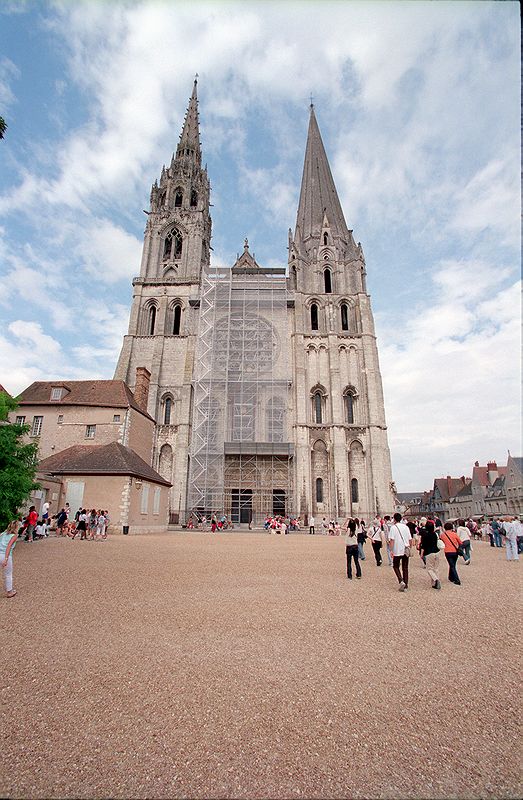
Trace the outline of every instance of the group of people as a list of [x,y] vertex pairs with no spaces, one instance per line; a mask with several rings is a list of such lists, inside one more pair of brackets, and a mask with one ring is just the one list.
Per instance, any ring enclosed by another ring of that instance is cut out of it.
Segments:
[[[471,563],[471,537],[475,534],[474,521],[459,519],[456,524],[449,521],[444,524],[437,518],[422,518],[418,521],[403,522],[401,513],[395,513],[392,522],[388,515],[382,519],[377,515],[367,530],[364,522],[350,517],[346,522],[346,546],[347,578],[353,579],[352,565],[353,561],[357,579],[362,577],[360,561],[365,559],[364,546],[366,539],[370,539],[377,566],[382,564],[381,550],[385,544],[389,565],[392,566],[402,592],[408,590],[409,580],[409,560],[417,551],[430,578],[432,589],[442,589],[439,574],[439,554],[444,553],[448,566],[448,581],[456,585],[462,584],[457,569],[458,558],[462,557],[466,566]],[[509,517],[504,520],[499,532],[504,536],[507,555],[507,560],[518,560],[523,537],[523,525],[516,517]]]

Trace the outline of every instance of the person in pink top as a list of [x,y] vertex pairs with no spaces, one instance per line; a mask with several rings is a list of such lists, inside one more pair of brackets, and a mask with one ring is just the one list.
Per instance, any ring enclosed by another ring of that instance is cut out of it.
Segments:
[[445,556],[449,565],[449,571],[448,580],[456,585],[461,585],[461,583],[456,566],[460,548],[462,543],[457,533],[454,531],[452,523],[446,522],[440,537],[445,546]]

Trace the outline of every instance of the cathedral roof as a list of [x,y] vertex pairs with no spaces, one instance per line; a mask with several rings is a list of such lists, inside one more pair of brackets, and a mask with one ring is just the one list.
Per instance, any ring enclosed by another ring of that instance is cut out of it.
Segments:
[[311,236],[320,236],[326,215],[329,224],[331,233],[334,237],[339,236],[347,242],[350,238],[349,233],[335,186],[315,115],[313,106],[311,105],[309,126],[296,227],[296,238],[306,239]]
[[188,154],[188,152],[195,155],[197,163],[201,164],[201,147],[199,135],[199,121],[197,91],[197,81],[195,78],[191,97],[186,114],[182,131],[177,149],[176,158]]

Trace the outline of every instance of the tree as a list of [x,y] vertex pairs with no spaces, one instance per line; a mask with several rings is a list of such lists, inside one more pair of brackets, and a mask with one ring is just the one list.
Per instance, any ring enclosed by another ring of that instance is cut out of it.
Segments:
[[18,405],[17,400],[4,392],[0,392],[0,531],[5,529],[9,521],[16,518],[19,509],[28,498],[32,490],[38,488],[35,478],[37,467],[37,444],[24,444],[23,439],[24,435],[29,429],[28,425],[10,424],[7,419],[9,412],[14,411]]
[[3,139],[4,137],[5,132],[8,126],[7,125],[4,119],[0,115],[0,139]]

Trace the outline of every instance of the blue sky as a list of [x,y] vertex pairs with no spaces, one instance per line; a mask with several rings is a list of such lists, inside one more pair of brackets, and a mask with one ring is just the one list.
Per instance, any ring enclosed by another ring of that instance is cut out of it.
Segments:
[[130,311],[131,278],[138,273],[150,186],[176,147],[194,75],[198,72],[202,147],[211,179],[214,264],[231,265],[247,236],[260,264],[286,265],[287,228],[294,228],[311,95],[348,225],[364,249],[378,337],[394,476],[401,491],[430,488],[434,476],[470,474],[472,462],[520,454],[520,247],[519,6],[511,2],[273,2],[40,3],[3,2],[0,6],[0,113],[9,125],[0,153],[0,383],[15,394],[35,380],[111,378]]

